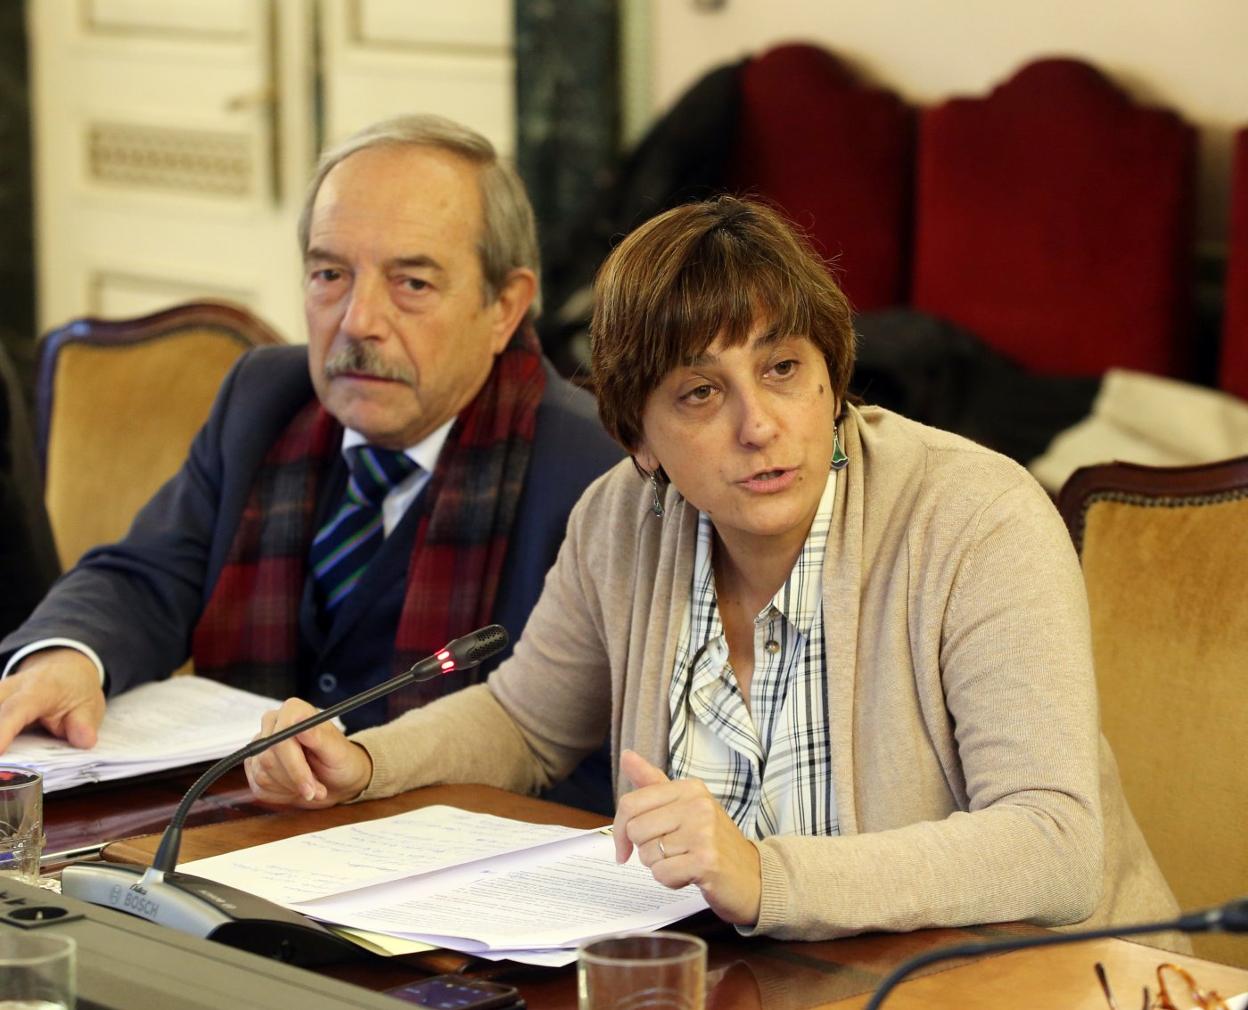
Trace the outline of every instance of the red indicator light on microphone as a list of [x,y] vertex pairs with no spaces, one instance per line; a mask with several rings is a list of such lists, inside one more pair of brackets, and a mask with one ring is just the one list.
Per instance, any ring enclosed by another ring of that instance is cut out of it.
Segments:
[[441,669],[445,672],[449,672],[455,668],[455,663],[453,659],[449,659],[441,664]]

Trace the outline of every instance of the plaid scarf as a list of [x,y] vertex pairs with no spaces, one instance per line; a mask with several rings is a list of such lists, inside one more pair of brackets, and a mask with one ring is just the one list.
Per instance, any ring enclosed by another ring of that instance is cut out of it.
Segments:
[[[449,640],[490,622],[508,543],[530,457],[537,412],[546,384],[535,332],[524,325],[497,359],[483,389],[455,420],[428,485],[412,507],[420,509],[391,667],[396,674],[443,646]],[[276,697],[296,692],[299,649],[299,608],[306,578],[317,503],[340,450],[342,426],[315,400],[296,415],[271,448],[256,474],[230,552],[193,634],[192,653],[197,673]],[[412,686],[389,697],[390,717],[479,679],[475,669]]]

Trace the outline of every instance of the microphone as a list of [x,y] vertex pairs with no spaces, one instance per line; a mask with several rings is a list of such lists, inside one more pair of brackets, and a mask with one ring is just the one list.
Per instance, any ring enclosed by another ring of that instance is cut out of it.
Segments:
[[1088,940],[1119,937],[1166,931],[1193,933],[1214,931],[1248,932],[1248,898],[1242,898],[1218,907],[1184,914],[1175,920],[1142,924],[1113,926],[1068,932],[963,944],[941,948],[923,953],[903,963],[883,979],[865,1010],[878,1010],[889,992],[908,975],[920,968],[940,961],[1031,948],[1073,943]]
[[220,777],[247,759],[303,732],[412,684],[479,664],[507,646],[508,633],[496,623],[457,639],[401,674],[269,736],[256,739],[215,763],[194,782],[172,816],[150,868],[95,862],[75,862],[62,871],[62,893],[76,898],[138,916],[152,922],[303,967],[332,963],[358,954],[360,949],[314,921],[274,903],[223,884],[175,871],[183,827],[193,803]]

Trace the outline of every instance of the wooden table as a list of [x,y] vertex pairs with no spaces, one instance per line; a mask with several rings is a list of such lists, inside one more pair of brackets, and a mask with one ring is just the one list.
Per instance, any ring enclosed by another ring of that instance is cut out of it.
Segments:
[[[743,939],[707,913],[677,927],[702,933],[709,941],[707,1010],[804,1010],[815,1007],[862,1007],[879,981],[898,964],[915,954],[951,944],[1041,932],[1037,927],[1015,924],[870,935],[826,942],[786,942],[762,938]],[[1188,967],[1202,983],[1228,995],[1248,990],[1248,971],[1172,954],[1129,941],[1111,940],[983,958],[971,963],[937,965],[899,987],[884,1005],[890,1008],[969,1010],[1027,1007],[1106,1010],[1092,969],[1097,960],[1105,964],[1122,1010],[1137,1008],[1143,984],[1155,989],[1155,965],[1169,959]],[[439,786],[387,799],[322,811],[247,816],[264,810],[227,789],[205,816],[221,816],[220,822],[185,832],[181,859],[201,858],[295,834],[440,803],[537,822],[589,828],[605,823],[599,816],[482,786]],[[330,969],[327,973],[375,989],[384,989],[431,972],[458,970],[507,979],[519,987],[531,1010],[572,1010],[576,1005],[574,972],[479,961],[450,952],[385,960],[371,959]],[[159,837],[149,836],[112,843],[103,851],[106,860],[150,863]]]
[[[87,847],[96,846],[119,839],[163,830],[186,791],[207,765],[174,772],[50,793],[44,797],[45,858]],[[265,814],[269,810],[253,800],[242,770],[228,774],[193,806],[189,824],[200,825]]]

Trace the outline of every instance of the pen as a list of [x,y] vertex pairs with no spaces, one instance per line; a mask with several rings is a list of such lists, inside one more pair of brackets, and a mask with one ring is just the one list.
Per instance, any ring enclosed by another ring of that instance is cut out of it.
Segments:
[[40,860],[40,867],[81,858],[96,855],[109,843],[102,841],[57,852],[44,853]]

